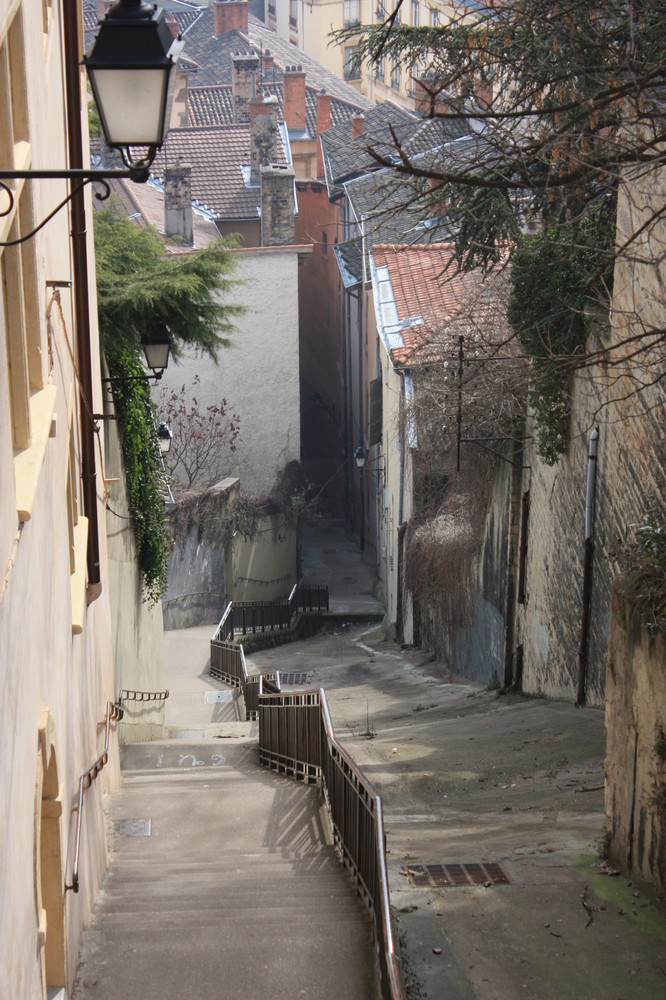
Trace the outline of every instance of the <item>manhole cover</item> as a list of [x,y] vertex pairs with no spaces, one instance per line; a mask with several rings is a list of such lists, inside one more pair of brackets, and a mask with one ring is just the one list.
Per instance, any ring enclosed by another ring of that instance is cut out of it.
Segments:
[[407,866],[407,873],[410,884],[415,887],[454,887],[461,886],[510,884],[511,880],[502,865],[496,862],[471,862],[469,863],[443,864],[411,864]]
[[205,704],[227,703],[232,701],[233,696],[231,690],[220,690],[218,691],[209,691],[205,692]]
[[118,833],[123,836],[134,837],[149,837],[151,834],[151,819],[127,819],[119,821],[117,825]]

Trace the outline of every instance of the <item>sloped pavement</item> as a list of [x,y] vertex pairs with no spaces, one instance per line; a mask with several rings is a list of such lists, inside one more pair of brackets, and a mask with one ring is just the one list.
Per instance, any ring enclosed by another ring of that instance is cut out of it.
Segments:
[[[383,798],[391,901],[402,951],[407,1000],[654,1000],[666,996],[666,918],[643,893],[604,865],[598,855],[604,824],[604,713],[540,699],[506,696],[457,679],[445,680],[425,655],[383,641],[379,625],[337,622],[326,625],[318,637],[252,655],[255,669],[310,671],[312,687],[325,687],[337,735]],[[479,862],[497,865],[507,881],[499,881],[497,868],[474,870]]]

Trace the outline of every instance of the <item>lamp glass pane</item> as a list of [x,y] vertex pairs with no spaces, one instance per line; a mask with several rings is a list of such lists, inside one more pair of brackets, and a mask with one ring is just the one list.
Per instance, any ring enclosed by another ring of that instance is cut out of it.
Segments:
[[169,72],[172,67],[155,69],[103,69],[89,70],[97,105],[104,128],[107,141],[110,146],[127,145],[158,145],[163,141],[165,117],[164,108]]
[[152,370],[161,370],[166,368],[168,364],[170,345],[166,343],[146,343],[142,344],[148,368]]

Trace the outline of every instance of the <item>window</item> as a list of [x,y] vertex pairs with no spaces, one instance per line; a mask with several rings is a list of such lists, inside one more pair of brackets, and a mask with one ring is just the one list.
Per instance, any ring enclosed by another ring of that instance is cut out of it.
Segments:
[[344,21],[345,27],[355,25],[360,23],[360,0],[345,0],[344,5]]
[[290,0],[289,13],[289,25],[293,28],[297,27],[298,9],[298,0]]
[[[20,522],[29,520],[34,504],[55,404],[56,387],[46,384],[46,350],[42,351],[38,285],[38,263],[35,240],[29,240],[20,246],[0,248],[0,351],[4,347],[9,387],[9,412],[14,460],[15,500]],[[31,163],[26,92],[25,48],[21,8],[19,8],[0,46],[0,164],[8,168],[28,169]],[[7,197],[1,193],[0,240],[16,240],[35,227],[31,185],[16,182],[13,187],[14,201],[10,211]]]
[[359,80],[361,75],[360,72],[360,67],[356,60],[357,49],[358,45],[353,45],[344,47],[344,79],[348,81],[351,80]]
[[383,83],[385,81],[386,67],[386,60],[384,56],[381,56],[376,65],[376,78]]
[[393,89],[400,90],[400,66],[399,62],[394,62],[391,74],[391,86]]
[[431,27],[439,27],[439,10],[432,8],[430,10],[430,23]]
[[376,19],[379,24],[385,21],[387,15],[384,3],[380,0],[377,4],[376,11]]
[[411,18],[413,26],[419,26],[419,0],[412,0],[411,7]]
[[410,65],[408,90],[410,95],[414,96],[416,89],[416,81],[418,78],[418,64],[416,60],[413,60]]

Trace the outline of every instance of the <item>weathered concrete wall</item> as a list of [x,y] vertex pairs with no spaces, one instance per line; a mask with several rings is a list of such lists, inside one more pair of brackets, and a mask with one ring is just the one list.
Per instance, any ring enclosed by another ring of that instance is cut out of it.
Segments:
[[606,682],[606,816],[610,834],[609,857],[626,873],[653,886],[660,897],[666,896],[666,686],[664,682],[666,665],[666,637],[663,633],[651,636],[632,615],[627,603],[615,590],[614,594]]
[[510,571],[508,552],[511,509],[512,465],[500,461],[493,482],[480,555],[476,568],[476,591],[473,601],[472,624],[467,628],[457,630],[453,657],[456,673],[482,683],[494,681],[503,682],[505,666],[505,636],[507,617],[507,606]]
[[227,582],[226,591],[231,601],[268,601],[287,596],[296,581],[297,559],[297,529],[295,524],[287,524],[281,515],[273,515],[262,519],[258,524],[256,532],[251,538],[236,534],[232,542],[232,555],[227,565]]
[[[219,621],[228,602],[226,583],[227,549],[226,533],[212,530],[205,524],[191,524],[185,539],[176,538],[169,565],[168,585],[162,604],[165,629],[186,628],[201,624],[214,624]],[[239,480],[231,477],[220,482],[206,494],[209,500],[205,515],[207,522],[224,521],[228,515],[228,504],[238,496],[240,485]],[[176,507],[174,519],[179,515]]]
[[663,380],[664,351],[657,340],[650,345],[650,330],[664,330],[666,311],[663,290],[666,285],[666,229],[663,221],[652,216],[662,207],[665,170],[625,184],[619,192],[617,246],[624,245],[632,233],[641,232],[640,238],[632,243],[630,259],[619,255],[615,265],[613,306],[610,329],[600,324],[599,340],[591,339],[590,348],[615,345],[606,364],[588,369],[574,380],[570,442],[566,453],[553,469],[543,466],[531,447],[523,488],[530,491],[530,506],[525,604],[517,610],[516,641],[524,650],[523,688],[527,691],[570,700],[576,697],[583,577],[585,492],[589,433],[595,425],[599,430],[598,462],[586,699],[589,704],[603,705],[606,655],[609,635],[612,581],[619,568],[614,549],[656,501],[663,511],[666,495],[666,437],[664,430],[666,391]]
[[225,548],[212,545],[201,533],[198,527],[192,526],[185,541],[174,548],[170,558],[168,585],[162,604],[165,630],[187,628],[202,624],[219,622],[227,602],[225,584]]
[[[161,604],[151,605],[145,601],[134,536],[129,516],[120,441],[115,421],[107,421],[106,474],[111,481],[108,485],[110,496],[106,514],[109,560],[109,589],[111,605],[115,693],[119,694],[122,689],[151,692],[165,691],[164,660],[164,633]],[[162,738],[164,731],[165,704],[163,700],[149,701],[126,700],[124,704],[125,715],[118,728],[120,742],[127,743]]]

